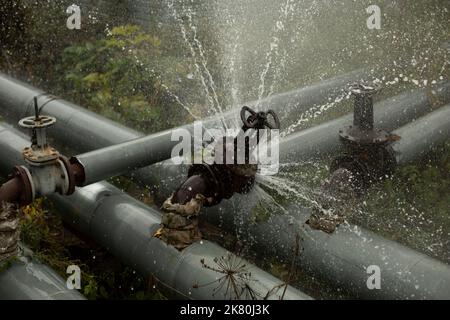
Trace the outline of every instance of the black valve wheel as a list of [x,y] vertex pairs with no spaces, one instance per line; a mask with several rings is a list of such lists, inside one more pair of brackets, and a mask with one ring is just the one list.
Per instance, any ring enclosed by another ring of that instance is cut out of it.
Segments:
[[[280,129],[280,122],[278,117],[274,111],[270,110],[267,112],[256,112],[247,106],[244,106],[241,110],[241,119],[247,129],[262,129],[267,128],[275,130]],[[247,113],[251,114],[247,117]]]

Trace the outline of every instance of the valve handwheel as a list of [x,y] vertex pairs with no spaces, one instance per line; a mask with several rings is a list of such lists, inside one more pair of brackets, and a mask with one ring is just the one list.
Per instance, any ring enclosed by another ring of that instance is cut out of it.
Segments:
[[[266,112],[256,112],[247,106],[244,106],[241,110],[240,116],[243,123],[246,129],[261,129],[268,128],[274,130],[280,129],[280,122],[278,117],[274,111],[270,110]],[[269,121],[269,117],[270,115],[273,121]],[[247,118],[247,112],[251,114]]]
[[54,117],[46,116],[40,116],[37,118],[34,116],[30,116],[32,117],[27,117],[20,120],[19,122],[19,126],[23,128],[29,129],[33,129],[46,128],[51,126],[56,123],[56,119]]

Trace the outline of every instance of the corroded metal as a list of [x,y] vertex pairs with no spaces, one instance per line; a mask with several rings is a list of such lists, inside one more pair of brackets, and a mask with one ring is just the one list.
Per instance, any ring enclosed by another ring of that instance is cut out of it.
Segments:
[[351,85],[349,90],[355,98],[353,117],[353,124],[339,130],[340,140],[344,148],[344,153],[334,159],[331,165],[331,174],[340,169],[344,169],[352,173],[353,180],[352,185],[356,192],[361,192],[375,181],[386,175],[391,173],[395,164],[395,160],[388,146],[391,142],[400,138],[381,128],[374,128],[374,113],[373,96],[380,90],[376,86],[363,83]]
[[24,118],[19,121],[19,126],[23,128],[31,130],[32,133],[31,138],[32,145],[23,150],[23,155],[28,164],[34,166],[43,166],[47,164],[56,162],[60,156],[57,150],[51,147],[48,143],[46,130],[57,122],[55,117],[40,115],[37,99],[37,97],[34,97],[34,101],[35,115],[33,116]]
[[[217,205],[224,199],[229,199],[236,193],[248,193],[254,184],[258,166],[250,162],[250,153],[254,151],[247,139],[245,143],[245,150],[238,150],[239,135],[231,143],[227,143],[227,136],[218,141],[218,147],[223,150],[223,155],[215,156],[215,162],[211,164],[204,163],[191,166],[188,173],[188,177],[174,193],[164,203],[162,207],[163,213],[162,226],[155,236],[181,250],[202,238],[198,225],[198,216],[202,207]],[[256,135],[256,145],[259,144],[259,130],[267,128],[279,130],[280,126],[279,120],[275,112],[271,110],[267,112],[256,112],[248,107],[244,106],[240,113],[243,124],[242,130],[238,134],[245,134],[251,130],[250,135]],[[234,163],[228,163],[221,157],[230,152],[234,153]],[[237,163],[237,152],[245,152],[245,163],[241,164]]]
[[18,251],[18,244],[20,235],[19,220],[19,216],[17,207],[15,204],[4,202],[0,203],[0,262],[2,262],[13,257],[17,255]]

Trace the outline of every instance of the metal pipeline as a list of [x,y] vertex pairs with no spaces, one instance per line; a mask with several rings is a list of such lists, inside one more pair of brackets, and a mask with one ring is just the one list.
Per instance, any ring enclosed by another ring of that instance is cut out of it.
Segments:
[[[376,127],[390,131],[408,123],[440,106],[450,102],[450,83],[446,83],[435,86],[431,89],[417,89],[413,91],[403,93],[399,95],[375,104],[374,107],[374,123]],[[352,124],[353,120],[353,113],[348,115],[290,135],[284,138],[280,144],[280,162],[285,163],[294,161],[300,161],[323,156],[329,154],[335,154],[342,151],[342,145],[340,142],[339,130]]]
[[[69,173],[83,172],[80,174],[72,174],[72,177],[78,177],[76,185],[83,186],[131,171],[139,167],[144,167],[161,161],[171,157],[174,146],[180,143],[167,137],[171,133],[164,132],[126,142],[120,144],[89,152],[72,159],[71,163],[74,170],[65,166]],[[349,117],[343,117],[288,137],[281,142],[280,149],[280,162],[284,162],[295,155],[295,162],[301,157],[313,156],[308,151],[318,152],[326,147],[331,148],[336,148],[336,141],[335,127],[342,128],[345,123],[349,121]],[[415,98],[415,104],[409,104],[410,100],[400,97],[401,105],[393,103],[397,97],[389,100],[390,104],[382,111],[380,119],[376,119],[384,128],[396,126],[400,121],[392,115],[392,108],[397,112],[401,109],[403,113],[401,119],[405,119],[407,111],[417,114],[416,110],[431,104],[431,93],[425,90],[418,90],[409,96]],[[434,90],[433,99],[440,100],[447,97],[450,84],[438,86]],[[3,187],[5,196],[11,194],[12,188],[9,184]],[[142,182],[147,183],[144,179],[148,174],[137,175]],[[317,145],[313,148],[312,143],[316,141]],[[9,183],[14,187],[18,183]],[[65,194],[70,194],[73,190],[72,186],[71,191]],[[372,113],[369,118],[374,118]],[[75,184],[70,181],[69,185]]]
[[[203,240],[196,243],[181,251],[152,236],[160,227],[161,217],[160,212],[146,206],[107,183],[102,182],[79,189],[74,195],[67,197],[56,195],[50,197],[65,221],[80,231],[90,236],[120,259],[145,275],[153,275],[169,288],[186,298],[193,299],[259,299],[266,297],[270,299],[280,299],[286,286],[279,280],[248,262],[232,254],[221,247],[209,241]],[[283,299],[292,300],[311,299],[307,295],[288,285]],[[236,282],[236,290],[226,288]]]
[[[18,115],[29,115],[33,110],[37,120],[39,113],[44,112],[51,115],[46,117],[53,120],[52,124],[57,116],[58,122],[52,130],[54,134],[66,142],[74,131],[83,131],[83,138],[76,141],[76,150],[83,151],[95,149],[124,141],[136,140],[81,155],[70,164],[63,157],[56,159],[57,165],[47,167],[43,171],[39,163],[37,173],[50,174],[46,171],[54,170],[56,174],[51,174],[56,177],[65,176],[64,182],[59,179],[52,179],[53,185],[41,185],[48,189],[54,185],[54,189],[63,194],[70,194],[74,189],[74,185],[83,186],[114,176],[125,173],[137,168],[162,161],[171,157],[173,148],[179,141],[171,141],[172,129],[146,137],[136,139],[140,134],[121,126],[116,125],[110,121],[103,121],[100,125],[99,116],[74,105],[58,99],[52,96],[46,96],[40,91],[8,77],[0,75],[0,112],[9,119],[13,118]],[[284,114],[300,104],[298,111],[311,105],[323,102],[329,97],[338,94],[346,84],[364,76],[365,72],[361,69],[357,71],[337,77],[316,85],[274,96],[259,102],[261,108],[266,109],[271,106],[277,109],[283,108]],[[32,182],[26,177],[31,175],[27,168],[15,168],[15,177],[1,187],[0,197],[2,201],[28,203],[33,199],[35,193],[48,194],[40,190],[33,190],[33,184],[39,182],[38,176]],[[203,122],[204,128],[217,126],[221,120],[216,117],[207,119]],[[235,110],[230,110],[224,116],[225,121],[230,125],[236,118]],[[87,132],[94,128],[103,130],[109,127],[112,134],[96,136],[94,131]],[[195,126],[191,124],[182,127],[192,132]],[[29,148],[30,154],[23,154],[31,159],[35,148]],[[148,173],[143,174],[139,173],[135,177],[149,177]],[[27,190],[19,194],[18,189]],[[51,148],[56,157],[58,152]],[[43,101],[38,109],[39,101]],[[249,104],[256,105],[257,101]],[[141,182],[148,184],[145,179]],[[62,171],[61,175],[56,172]]]
[[[232,298],[247,299],[257,298],[280,299],[311,299],[307,295],[290,286],[286,286],[279,280],[243,259],[239,258],[217,245],[205,240],[191,246],[181,252],[152,236],[160,226],[161,218],[160,212],[150,208],[105,182],[78,189],[73,195],[67,197],[54,194],[50,198],[66,222],[97,241],[120,259],[145,275],[153,275],[165,285],[183,297],[194,299],[228,299]],[[20,151],[29,141],[13,129],[0,125],[0,150],[4,151],[0,160],[0,172],[5,173],[12,164],[23,162]],[[235,282],[236,288],[227,289],[227,285],[234,285],[230,282]]]
[[[383,238],[365,229],[345,223],[337,227],[331,235],[320,231],[314,230],[306,224],[312,213],[312,209],[292,205],[287,209],[288,215],[272,215],[267,222],[253,223],[250,212],[257,206],[258,198],[253,190],[249,195],[237,195],[228,201],[224,201],[220,207],[205,208],[208,221],[229,230],[241,228],[240,235],[254,245],[254,249],[266,255],[272,255],[282,261],[290,261],[292,257],[291,249],[297,236],[301,237],[302,255],[296,260],[302,271],[308,271],[320,278],[344,288],[363,298],[411,299],[450,299],[450,266],[395,242]],[[432,149],[450,139],[450,105],[447,105],[393,132],[402,138],[388,147],[393,149],[398,165],[402,165],[418,159]],[[366,269],[372,265],[380,267],[384,284],[381,290],[369,290],[366,285],[367,276]],[[236,224],[236,217],[239,217],[239,228]]]
[[[280,164],[305,161],[325,156],[338,154],[345,150],[340,140],[339,129],[352,125],[353,121],[352,113],[339,118],[287,136],[281,139],[279,148]],[[374,123],[376,127],[391,131],[406,124],[435,109],[440,105],[450,101],[450,82],[436,86],[432,89],[419,89],[403,93],[383,101],[374,104]],[[177,186],[181,177],[186,176],[188,166],[174,166],[170,160],[138,170],[133,175],[138,182],[150,187],[157,201],[164,201]]]
[[[350,115],[328,123],[312,128],[287,137],[281,145],[280,154],[285,161],[292,157],[299,160],[339,150],[340,146],[337,133],[339,128],[351,123],[353,117]],[[382,103],[385,108],[375,106],[375,123],[384,128],[389,129],[405,123],[426,112],[428,108],[433,106],[432,100],[448,101],[450,92],[448,83],[433,90],[434,94],[427,90],[417,90],[394,98]],[[433,278],[447,277],[448,266],[430,258],[431,262],[422,255],[399,244],[390,256],[394,264],[402,268],[402,263],[395,262],[397,257],[401,257],[407,251],[420,268],[425,268],[420,261],[425,261],[425,266],[431,265],[431,272],[429,276]],[[252,195],[249,195],[239,201],[240,195],[233,201],[225,201],[220,207],[208,209],[212,220],[221,221],[228,217],[229,227],[234,225],[233,213],[239,208],[240,213],[248,206],[242,206],[243,203],[251,203]],[[347,249],[351,256],[350,263],[356,268],[361,269],[360,259],[353,249],[354,242],[348,241],[343,235],[337,243]],[[401,296],[410,297],[409,293],[418,294],[412,281],[399,279],[400,282],[405,281],[408,295],[398,293],[395,287],[381,293],[385,297],[397,297]],[[377,253],[377,260],[381,259],[382,254],[376,250],[374,243],[386,243],[389,248],[390,242],[369,232],[367,239],[377,239],[369,243],[363,243]],[[447,292],[435,292],[440,288],[432,289],[419,285],[419,290],[424,298],[431,291],[433,296],[448,298]],[[169,171],[179,172],[178,168],[172,165],[166,166],[157,165],[152,167],[167,178]],[[338,259],[341,263],[345,260],[333,254],[327,262],[330,268],[338,272],[342,272],[342,267],[337,266],[333,261]],[[364,296],[373,297],[381,294],[356,286],[353,291]],[[262,240],[270,238],[265,234],[258,235],[257,231],[249,233],[249,237],[254,236]],[[313,238],[311,246],[314,253],[322,254],[325,249],[315,248]],[[270,242],[264,246],[267,250],[281,247]],[[175,185],[168,185],[168,190],[173,190],[180,181],[173,177]],[[289,223],[287,217],[280,217],[283,223],[279,222],[278,227]],[[110,137],[107,131],[102,132],[98,131],[97,136]],[[77,132],[73,132],[73,139],[83,139]],[[287,241],[282,245],[286,248],[292,247],[292,242]],[[146,181],[150,181],[148,177],[155,176],[147,173]],[[336,239],[336,234],[329,236],[332,240]],[[421,276],[428,271],[420,272],[416,273]],[[277,224],[273,226],[269,224],[265,226],[277,228]],[[228,211],[226,215],[221,216],[223,211]],[[334,282],[330,275],[327,280]],[[317,270],[313,262],[312,269]],[[217,210],[217,216],[212,210]],[[98,128],[97,125],[90,128]],[[81,111],[86,115],[85,110]],[[353,282],[358,283],[359,279]],[[145,178],[145,174],[140,176]],[[304,153],[305,157],[300,156]]]
[[[255,223],[250,211],[257,205],[257,196],[252,193],[248,195],[237,195],[230,201],[226,201],[219,207],[207,208],[205,215],[210,222],[217,224],[227,230],[235,230],[240,227],[239,233],[241,240],[254,245],[251,249],[266,257],[272,257],[281,263],[292,263],[292,249],[299,237],[302,254],[295,259],[297,269],[337,288],[339,292],[352,294],[355,298],[374,299],[450,299],[450,266],[398,243],[382,237],[366,229],[346,223],[337,227],[335,233],[329,234],[322,231],[314,230],[305,224],[313,211],[308,208],[303,208],[293,205],[287,208],[285,214],[273,214],[267,221]],[[368,273],[368,266],[376,266],[380,268],[381,280],[381,290],[368,289],[367,282],[371,273]],[[238,217],[232,217],[237,210],[241,213]]]
[[450,104],[443,107],[393,132],[392,133],[402,138],[391,145],[391,146],[398,165],[404,165],[415,161],[419,159],[429,152],[432,149],[450,139]]
[[[251,222],[249,213],[256,204],[257,197],[251,193],[247,196],[236,195],[233,201],[224,201],[221,206],[207,209],[207,217],[226,228],[233,229],[236,221],[232,214],[239,208],[241,222],[248,227],[247,232],[243,232],[255,245],[255,249],[267,255],[272,255],[280,261],[289,261],[293,258],[291,249],[297,235],[301,237],[302,254],[297,260],[298,265],[302,270],[310,272],[327,281],[348,290],[361,298],[423,299],[427,298],[450,299],[450,266],[394,242],[385,239],[369,231],[350,225],[342,225],[331,235],[305,227],[304,223],[309,216],[309,209],[293,207],[288,210],[290,218],[280,215],[274,215],[266,222],[256,224]],[[99,211],[95,219],[89,213],[86,217],[84,213],[89,211],[85,203],[100,203],[96,194],[101,194],[102,203],[108,203],[109,191],[102,195],[102,184],[96,184],[90,189],[83,188],[79,190],[92,190],[82,196],[74,196],[67,198],[53,196],[55,201],[60,201],[60,206],[66,206],[62,212],[73,212],[66,221],[75,225],[81,230],[85,230],[99,237],[106,247],[123,256],[127,255],[131,248],[121,245],[127,237],[118,235],[114,232],[105,234],[104,228],[115,225],[116,219],[123,218],[122,223],[116,226],[118,234],[130,229],[130,225],[123,225],[123,221],[136,218],[139,222],[135,225],[142,224],[143,220],[139,211],[124,215],[123,211],[117,212],[109,204],[105,204],[105,211]],[[3,126],[0,137],[0,148],[6,152],[9,161],[2,157],[2,168],[21,160],[18,150],[28,142],[23,139],[18,139],[17,135]],[[367,277],[366,268],[370,265],[378,265],[382,270],[383,284],[382,290],[369,290],[366,285]],[[117,206],[129,211],[125,201],[114,202]],[[141,230],[147,237],[151,230],[143,225]],[[135,244],[133,252],[140,250],[134,237],[130,243]],[[114,212],[115,218],[107,217],[105,212]],[[157,226],[158,220],[154,220],[153,225]]]
[[0,271],[0,300],[85,300],[85,297],[80,294],[77,290],[69,290],[65,280],[60,277],[56,272],[49,267],[40,263],[32,258],[31,252],[27,249],[23,247],[23,253],[15,260],[10,262],[11,266],[4,266],[4,269]]
[[[86,109],[61,99],[57,99],[51,95],[47,96],[44,92],[10,77],[0,73],[0,114],[12,123],[16,123],[23,118],[34,114],[32,102],[37,95],[41,103],[46,103],[41,109],[41,113],[57,118],[59,122],[51,129],[52,136],[56,136],[80,152],[86,152],[131,140],[141,137],[143,134],[113,122]],[[303,88],[272,96],[259,102],[259,110],[273,109],[283,118],[288,114],[294,112],[302,112],[315,105],[319,105],[328,102],[328,98],[337,97],[351,83],[362,79],[371,77],[370,73],[363,70],[358,70]],[[236,108],[232,108],[223,115],[226,123],[232,128],[238,118]],[[201,120],[204,127],[211,128],[222,125],[218,116]],[[155,142],[162,141],[170,144],[171,129],[155,134]],[[171,148],[166,147],[166,155],[165,159],[169,159]],[[193,131],[193,123],[181,127]],[[257,102],[244,103],[254,108]],[[84,134],[76,136],[73,134],[81,132]],[[98,134],[99,132],[108,134]]]

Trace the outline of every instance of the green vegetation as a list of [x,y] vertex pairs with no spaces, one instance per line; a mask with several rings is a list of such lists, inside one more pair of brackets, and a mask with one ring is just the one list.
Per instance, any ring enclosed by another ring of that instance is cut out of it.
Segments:
[[[61,63],[56,67],[57,73],[62,75],[63,92],[72,92],[81,98],[80,104],[87,106],[94,111],[139,130],[149,132],[159,131],[188,120],[180,116],[179,107],[169,94],[169,89],[176,92],[182,90],[177,85],[176,78],[188,74],[188,67],[168,56],[162,56],[160,49],[161,41],[156,37],[142,31],[140,27],[132,25],[126,25],[113,28],[105,38],[96,41],[68,47],[63,51]],[[167,114],[176,115],[171,118],[170,123],[166,122]]]
[[380,185],[375,186],[367,195],[365,200],[360,210],[369,214],[364,216],[357,214],[354,219],[356,223],[365,225],[379,233],[450,263],[450,256],[448,249],[450,234],[450,141],[442,149],[432,154],[423,163],[416,165],[411,165],[400,168],[396,171],[391,179],[384,180]]
[[141,131],[154,132],[169,128],[193,120],[177,100],[179,95],[185,100],[196,96],[197,88],[195,84],[190,83],[188,88],[181,79],[186,79],[190,67],[177,51],[172,55],[160,49],[163,45],[158,37],[136,25],[120,24],[112,27],[112,23],[122,23],[124,19],[115,19],[110,20],[106,17],[95,19],[85,19],[81,30],[74,32],[65,28],[67,18],[64,1],[37,3],[25,0],[10,1],[0,11],[0,30],[5,40],[1,42],[0,70],[45,89],[51,94],[63,96],[67,100],[77,103],[105,116]]

